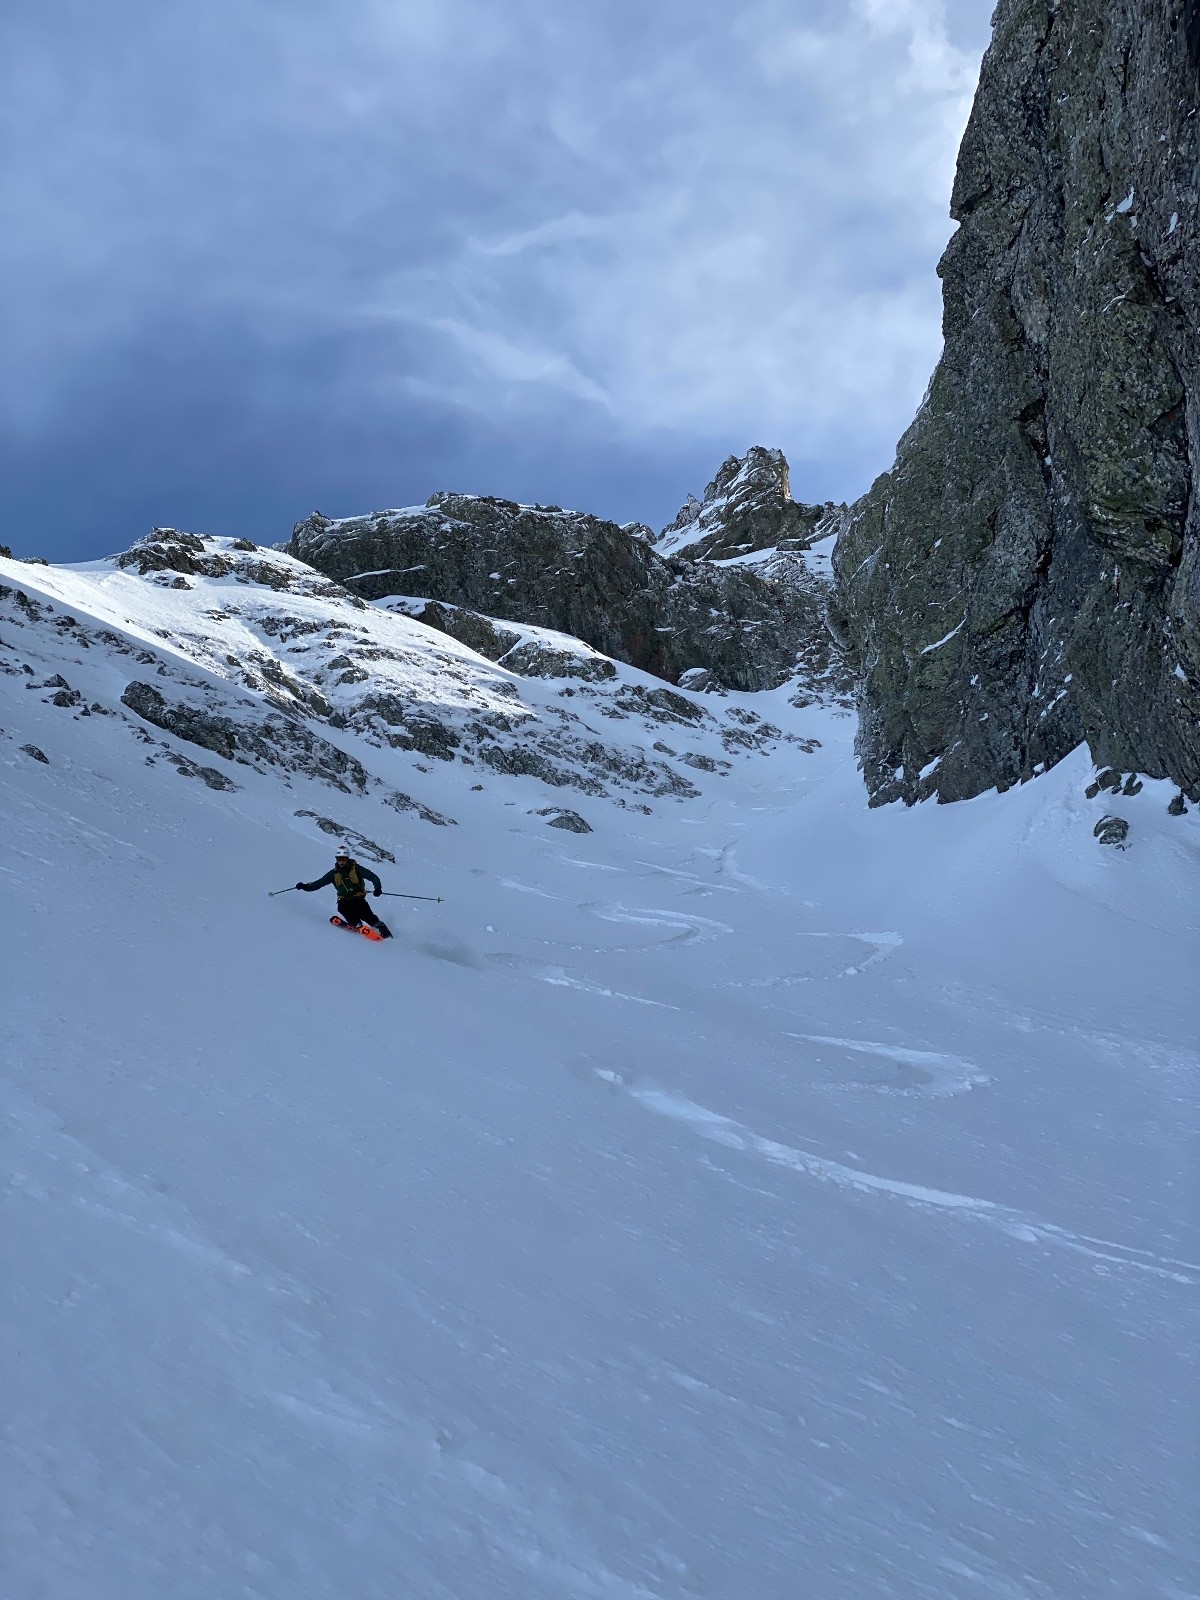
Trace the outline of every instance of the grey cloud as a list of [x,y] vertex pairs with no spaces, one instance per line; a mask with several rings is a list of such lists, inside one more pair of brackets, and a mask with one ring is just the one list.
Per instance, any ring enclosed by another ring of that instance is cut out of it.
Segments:
[[987,26],[984,0],[747,1],[740,9],[613,0],[550,8],[540,0],[344,0],[339,6],[212,0],[202,6],[123,0],[102,7],[49,0],[4,25],[0,126],[10,156],[0,188],[6,347],[0,402],[10,430],[43,439],[61,424],[78,369],[139,338],[158,320],[253,322],[259,339],[282,349],[317,338],[345,344],[318,402],[343,416],[401,395],[525,429],[572,407],[605,440],[674,435],[777,443],[796,455],[836,454],[848,429],[881,453],[905,424],[937,354],[940,316],[932,264],[947,234],[949,175]]

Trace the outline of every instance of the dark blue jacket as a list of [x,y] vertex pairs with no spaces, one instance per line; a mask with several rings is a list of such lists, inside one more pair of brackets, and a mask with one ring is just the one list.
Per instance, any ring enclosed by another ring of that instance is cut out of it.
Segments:
[[339,899],[352,899],[365,895],[364,879],[371,882],[377,892],[381,892],[381,881],[376,873],[352,860],[343,872],[335,866],[319,879],[310,883],[302,883],[296,886],[306,891],[313,891],[331,884],[335,887]]

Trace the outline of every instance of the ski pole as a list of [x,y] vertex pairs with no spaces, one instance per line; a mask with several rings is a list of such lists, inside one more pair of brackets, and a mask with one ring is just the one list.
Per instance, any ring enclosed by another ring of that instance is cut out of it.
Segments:
[[388,897],[392,897],[411,898],[439,903],[443,903],[442,897],[438,897],[401,893],[403,892],[386,891],[381,892]]
[[288,888],[276,891],[267,891],[269,898],[289,892],[295,892],[295,885]]

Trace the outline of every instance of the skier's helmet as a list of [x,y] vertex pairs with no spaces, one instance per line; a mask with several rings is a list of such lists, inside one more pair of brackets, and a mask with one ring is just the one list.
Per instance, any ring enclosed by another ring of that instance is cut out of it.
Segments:
[[350,849],[348,845],[344,843],[339,843],[336,850],[335,860],[347,860],[352,859]]

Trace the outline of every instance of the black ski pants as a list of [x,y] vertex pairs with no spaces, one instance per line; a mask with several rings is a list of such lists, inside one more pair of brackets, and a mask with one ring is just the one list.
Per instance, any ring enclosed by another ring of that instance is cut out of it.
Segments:
[[364,922],[371,926],[381,928],[385,926],[376,915],[364,895],[343,898],[339,898],[337,904],[339,913],[345,921],[354,925]]

